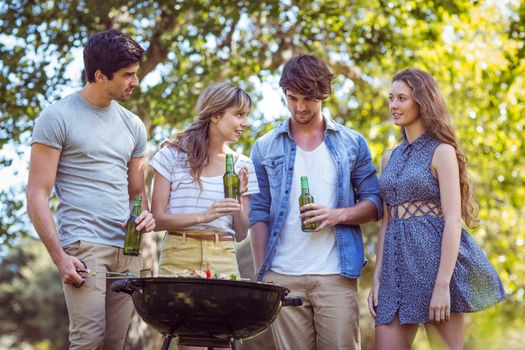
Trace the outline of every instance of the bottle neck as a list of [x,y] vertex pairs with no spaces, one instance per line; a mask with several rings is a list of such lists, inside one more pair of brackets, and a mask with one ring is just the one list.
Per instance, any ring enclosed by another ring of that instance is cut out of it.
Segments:
[[233,157],[231,155],[227,155],[226,158],[226,172],[228,173],[232,173],[234,172]]
[[304,194],[308,194],[310,193],[309,188],[308,181],[306,177],[301,177],[301,193]]
[[141,211],[141,200],[135,200],[131,215],[137,217],[140,215]]

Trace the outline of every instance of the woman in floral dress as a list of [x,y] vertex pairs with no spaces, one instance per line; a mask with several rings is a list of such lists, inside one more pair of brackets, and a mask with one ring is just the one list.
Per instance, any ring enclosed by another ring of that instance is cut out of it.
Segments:
[[462,219],[468,225],[475,222],[474,206],[468,181],[465,156],[458,147],[445,102],[434,79],[427,73],[417,69],[407,69],[394,76],[389,96],[391,114],[395,125],[401,127],[403,142],[391,152],[384,156],[382,164],[383,170],[379,185],[384,204],[384,215],[379,234],[376,264],[371,291],[368,299],[370,311],[376,322],[376,349],[410,349],[419,324],[424,324],[430,334],[437,334],[446,347],[452,349],[463,349],[463,313],[480,311],[505,299],[505,292],[497,273],[480,248],[462,226]]

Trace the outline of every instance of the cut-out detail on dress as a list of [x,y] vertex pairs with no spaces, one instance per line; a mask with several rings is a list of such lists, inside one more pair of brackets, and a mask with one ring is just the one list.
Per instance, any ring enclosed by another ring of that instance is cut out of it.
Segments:
[[389,219],[407,219],[420,216],[426,215],[430,215],[434,216],[443,217],[441,206],[435,203],[418,200],[414,200],[412,201],[407,201],[399,205],[395,206],[387,205],[388,215],[389,213]]

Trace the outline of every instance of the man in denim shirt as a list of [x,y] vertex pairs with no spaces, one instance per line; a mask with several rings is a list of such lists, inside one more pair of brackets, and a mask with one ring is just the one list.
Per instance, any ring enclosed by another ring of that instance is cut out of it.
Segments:
[[[256,141],[251,154],[261,192],[252,196],[250,215],[252,247],[258,279],[290,288],[291,295],[303,297],[304,303],[302,307],[282,309],[272,327],[276,345],[280,349],[359,349],[359,313],[357,295],[357,279],[365,262],[362,236],[359,225],[382,217],[382,205],[378,192],[377,178],[366,141],[362,135],[323,116],[321,112],[321,104],[331,93],[331,82],[334,76],[323,61],[313,55],[299,55],[286,62],[280,82],[291,114],[289,119]],[[300,176],[307,176],[315,203],[299,208],[298,199],[301,192]],[[315,232],[302,232],[301,219],[318,224]]]

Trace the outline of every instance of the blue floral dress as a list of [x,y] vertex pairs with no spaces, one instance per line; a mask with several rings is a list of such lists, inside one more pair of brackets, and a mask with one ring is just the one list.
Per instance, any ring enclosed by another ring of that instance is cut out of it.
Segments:
[[[386,204],[389,215],[389,223],[385,234],[383,252],[383,260],[378,297],[376,326],[390,323],[397,312],[401,324],[416,324],[429,322],[429,306],[439,266],[442,237],[444,228],[444,221],[441,209],[439,183],[432,173],[431,164],[434,152],[440,141],[426,132],[410,144],[406,140],[393,150],[391,157],[379,181],[380,194]],[[505,299],[504,289],[497,273],[480,248],[466,231],[462,229],[460,248],[455,268],[450,282],[451,312],[459,313],[480,311]]]

